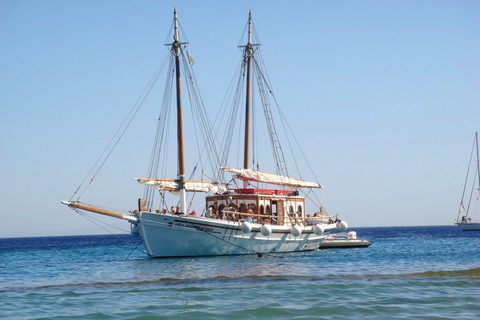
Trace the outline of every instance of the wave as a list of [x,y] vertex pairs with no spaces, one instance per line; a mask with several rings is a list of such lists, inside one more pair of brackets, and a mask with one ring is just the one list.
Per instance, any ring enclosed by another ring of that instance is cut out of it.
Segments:
[[476,279],[480,279],[480,268],[472,268],[474,269],[462,270],[440,271],[430,271],[419,273],[412,273],[407,275],[407,276],[414,277],[437,278],[459,278]]
[[131,288],[137,288],[148,287],[154,285],[159,285],[172,286],[185,285],[194,287],[209,283],[216,282],[224,283],[233,282],[256,283],[260,282],[280,281],[284,282],[295,281],[309,281],[307,282],[338,280],[372,280],[376,279],[380,280],[417,279],[467,279],[480,280],[480,268],[472,268],[474,269],[460,270],[428,271],[424,272],[403,274],[345,274],[313,275],[246,275],[237,277],[221,276],[202,278],[163,278],[151,280],[129,281],[103,282],[90,282],[59,284],[46,285],[26,287],[22,286],[21,288],[9,287],[0,288],[0,292],[17,291],[17,290],[26,291],[48,290],[89,289],[93,288],[102,289],[120,288],[127,286]]

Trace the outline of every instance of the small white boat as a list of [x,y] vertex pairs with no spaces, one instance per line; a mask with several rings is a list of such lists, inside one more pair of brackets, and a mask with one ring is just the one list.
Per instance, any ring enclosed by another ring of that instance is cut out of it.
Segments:
[[367,240],[361,239],[357,239],[356,231],[351,231],[349,232],[343,232],[331,234],[327,236],[325,240],[320,243],[320,249],[331,248],[350,248],[367,247],[372,244]]
[[[478,144],[478,132],[476,132],[473,144],[463,191],[456,222],[455,224],[459,226],[463,231],[480,231],[480,221],[479,217],[480,209],[480,160]],[[467,190],[467,186],[471,185],[471,190]],[[472,158],[476,155],[476,161]]]

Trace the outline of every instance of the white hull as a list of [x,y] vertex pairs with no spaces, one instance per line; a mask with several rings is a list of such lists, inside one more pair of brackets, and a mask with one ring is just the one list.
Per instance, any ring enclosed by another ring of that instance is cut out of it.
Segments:
[[480,222],[459,222],[461,223],[455,223],[464,231],[480,231]]
[[332,234],[328,235],[324,241],[320,244],[320,248],[346,248],[367,247],[371,245],[371,244],[368,240],[358,239],[355,231],[351,231],[347,233],[345,232]]
[[138,230],[144,241],[145,248],[151,257],[207,256],[292,252],[306,251],[318,249],[320,244],[336,226],[335,224],[323,225],[325,232],[320,235],[315,234],[312,226],[300,226],[302,233],[297,238],[292,235],[290,226],[279,226],[271,225],[271,235],[265,236],[261,233],[259,224],[252,224],[251,232],[243,233],[240,222],[227,221],[201,217],[192,217],[176,216],[147,212],[139,212]]

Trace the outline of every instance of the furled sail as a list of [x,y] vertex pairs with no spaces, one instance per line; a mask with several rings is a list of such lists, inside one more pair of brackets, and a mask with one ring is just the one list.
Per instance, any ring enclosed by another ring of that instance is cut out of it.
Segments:
[[[205,192],[222,194],[228,191],[226,184],[205,181],[187,180],[185,182],[185,190],[188,192]],[[144,185],[153,186],[160,190],[171,191],[180,191],[179,181],[172,179],[166,179],[144,178],[135,178],[132,180],[136,180],[140,183]]]
[[278,185],[288,186],[292,187],[301,188],[322,188],[322,186],[316,183],[290,177],[264,172],[247,169],[234,168],[222,167],[221,169],[227,172],[231,172],[236,174],[238,178],[242,180],[255,181]]

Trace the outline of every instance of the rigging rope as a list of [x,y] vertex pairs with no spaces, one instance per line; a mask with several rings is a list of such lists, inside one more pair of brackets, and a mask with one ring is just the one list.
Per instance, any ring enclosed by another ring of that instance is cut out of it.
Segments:
[[[468,165],[467,170],[464,186],[461,199],[461,205],[460,205],[457,217],[457,222],[459,221],[462,210],[463,202],[467,185],[468,183],[468,179],[474,152],[476,143],[476,139],[474,139]],[[477,174],[477,171],[474,175],[474,180],[472,189],[469,202],[467,208],[465,209],[468,215],[472,194],[475,184],[475,178]]]
[[[124,232],[130,232],[129,230],[125,230],[112,225],[106,223],[98,219],[96,219],[77,208],[73,207],[71,207],[71,209],[80,215],[104,230],[125,244],[131,244],[109,230],[100,225],[100,223]],[[143,243],[143,239],[142,239],[126,258],[125,260],[127,260],[131,255],[137,249],[139,245]],[[147,255],[149,254],[142,250],[141,250],[141,252]]]
[[[94,164],[72,196],[71,195],[70,202],[80,190],[87,179],[100,162],[103,158],[103,160],[94,174],[91,178],[89,183],[83,190],[78,197],[77,202],[94,180],[97,175],[116,147],[135,117],[145,101],[146,97],[148,96],[162,71],[165,66],[167,59],[165,59],[157,69],[147,85],[144,89],[140,96],[127,115],[103,151]],[[115,142],[116,136],[117,138]]]
[[[219,155],[216,147],[214,131],[207,114],[205,106],[201,97],[192,67],[189,60],[185,54],[186,50],[181,49],[180,54],[184,77],[182,82],[185,84],[188,94],[188,100],[194,120],[192,126],[196,139],[197,152],[199,156],[196,165],[202,168],[201,172],[203,176],[205,166],[210,164],[212,172],[218,172]],[[175,164],[169,156],[168,151],[170,139],[168,135],[170,123],[175,123],[169,120],[171,115],[174,79],[175,75],[174,58],[172,57],[169,69],[168,79],[158,123],[156,137],[153,146],[152,155],[147,177],[151,178],[167,176],[168,166]],[[145,186],[144,197],[148,199],[148,206],[153,207],[154,192],[151,187]],[[200,140],[204,142],[202,148]],[[206,152],[208,148],[209,152]]]
[[[137,245],[130,253],[125,259],[126,260],[132,255],[135,250],[136,252],[136,250],[143,242],[143,238],[142,241],[140,241]],[[139,250],[143,253],[148,256],[149,256],[148,253],[142,250]]]

